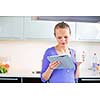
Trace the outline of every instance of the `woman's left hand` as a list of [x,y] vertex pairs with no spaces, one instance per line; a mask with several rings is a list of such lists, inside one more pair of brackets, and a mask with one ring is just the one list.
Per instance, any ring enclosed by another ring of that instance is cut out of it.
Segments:
[[79,66],[84,62],[76,62],[76,65]]

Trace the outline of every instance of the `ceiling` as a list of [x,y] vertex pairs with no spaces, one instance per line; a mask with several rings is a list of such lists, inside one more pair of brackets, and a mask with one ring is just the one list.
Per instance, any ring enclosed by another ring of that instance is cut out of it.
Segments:
[[[100,16],[37,16],[37,20],[43,20],[56,21],[68,21],[81,22],[90,22],[95,23],[100,22]],[[36,16],[35,15],[35,17],[36,17]]]

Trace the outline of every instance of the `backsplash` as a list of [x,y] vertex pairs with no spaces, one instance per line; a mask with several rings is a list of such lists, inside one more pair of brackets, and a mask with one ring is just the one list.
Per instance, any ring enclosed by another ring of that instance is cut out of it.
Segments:
[[70,46],[76,50],[76,53],[80,60],[80,55],[81,57],[83,50],[85,53],[85,61],[81,64],[80,69],[82,73],[83,70],[87,70],[87,69],[92,67],[92,58],[94,53],[96,53],[98,58],[98,63],[100,63],[100,43],[98,42],[73,42],[69,45],[72,45]]
[[[19,70],[19,69],[23,70],[24,69],[32,71],[33,70],[41,70],[41,64],[43,55],[46,49],[49,47],[56,45],[56,42],[52,41],[44,40],[31,40],[25,41],[27,40],[23,41],[15,41],[12,40],[8,41],[0,41],[0,57],[8,57],[9,59],[10,64],[13,70],[14,69]],[[94,43],[93,41],[93,43],[89,42],[72,42],[69,44],[71,48],[75,49],[77,52],[77,56],[79,57],[82,53],[82,51],[85,51],[86,57],[86,61],[80,66],[82,66],[81,69],[83,68],[90,67],[91,65],[91,58],[94,52],[96,52],[99,60],[100,60],[100,43],[98,42]]]

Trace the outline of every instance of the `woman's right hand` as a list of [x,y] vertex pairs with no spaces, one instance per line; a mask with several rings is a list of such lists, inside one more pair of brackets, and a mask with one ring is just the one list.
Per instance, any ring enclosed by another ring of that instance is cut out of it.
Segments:
[[50,77],[54,69],[56,69],[61,62],[56,61],[51,63],[50,62],[48,69],[42,74],[42,78],[45,80],[49,80]]
[[54,61],[56,62],[53,62],[49,64],[49,68],[53,70],[57,68],[59,64],[60,64],[62,63],[58,61]]

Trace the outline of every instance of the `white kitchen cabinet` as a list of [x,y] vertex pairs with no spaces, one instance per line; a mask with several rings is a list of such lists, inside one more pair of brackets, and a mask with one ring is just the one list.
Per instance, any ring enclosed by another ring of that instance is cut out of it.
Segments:
[[[30,17],[24,17],[24,39],[38,39],[36,38],[45,39],[50,39],[54,38],[54,26],[59,22],[57,21],[49,21],[37,20],[39,21],[35,20],[31,20],[33,19]],[[71,27],[72,34],[71,39],[72,40],[76,39],[75,38],[75,23],[73,22],[67,22]]]
[[25,17],[24,20],[24,39],[29,39],[42,38],[54,38],[53,31],[53,27],[54,29],[55,22],[49,21],[39,21],[35,20],[35,21],[30,18],[32,17]]
[[70,25],[71,31],[71,41],[75,41],[76,36],[75,31],[75,29],[76,25],[75,27],[76,23],[74,22],[65,22],[68,23],[69,27]]
[[89,41],[100,41],[100,24],[96,23],[86,23],[80,22],[76,22],[76,40],[81,40],[86,41],[84,40]]
[[21,77],[1,77],[0,75],[0,83],[21,83]]
[[21,16],[3,16],[1,17],[0,15],[0,41],[1,39],[5,40],[6,38],[6,40],[11,39],[22,39],[23,37],[23,17]]

